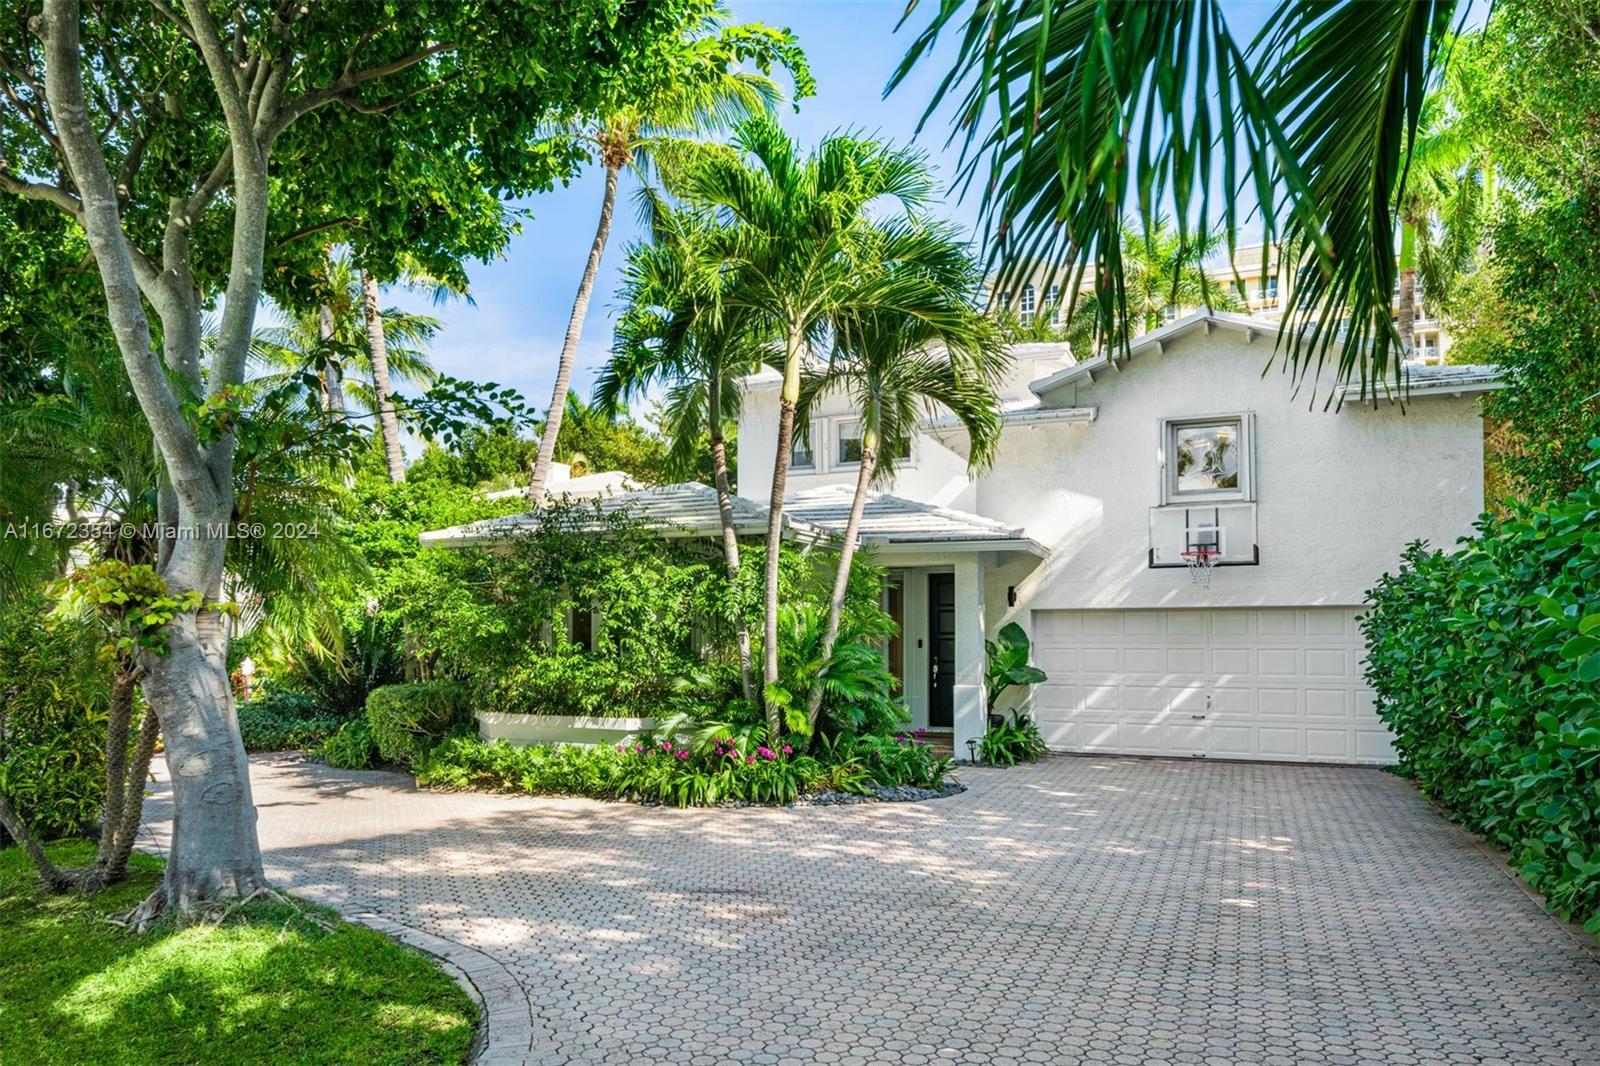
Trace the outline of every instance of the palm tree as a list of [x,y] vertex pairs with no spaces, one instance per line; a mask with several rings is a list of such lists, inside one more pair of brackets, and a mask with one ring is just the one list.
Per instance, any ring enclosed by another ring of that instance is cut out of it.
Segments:
[[1121,258],[1124,265],[1126,306],[1118,317],[1121,325],[1115,335],[1119,339],[1144,333],[1159,327],[1168,309],[1195,308],[1230,311],[1243,309],[1243,302],[1230,286],[1217,284],[1205,273],[1204,262],[1222,243],[1220,235],[1204,235],[1184,241],[1164,219],[1158,217],[1148,231],[1129,221],[1123,226]]
[[[782,346],[778,433],[769,506],[764,585],[763,678],[769,689],[778,679],[778,568],[788,467],[801,388],[802,361],[813,344],[823,345],[846,316],[902,309],[940,328],[954,328],[966,312],[931,302],[917,264],[943,261],[950,249],[942,234],[905,216],[877,219],[868,210],[881,201],[895,201],[907,214],[925,205],[933,190],[933,175],[921,154],[843,134],[828,135],[809,156],[802,157],[795,142],[770,118],[759,117],[742,123],[735,132],[736,156],[713,155],[687,173],[682,192],[690,202],[716,211],[728,224],[722,256],[736,276],[725,298],[727,305],[743,309]],[[777,736],[784,727],[777,701],[768,700],[767,713],[770,735]]]
[[[800,408],[801,419],[820,396],[840,389],[850,394],[860,415],[860,453],[855,490],[841,545],[826,625],[820,647],[820,660],[826,665],[834,651],[869,487],[876,479],[892,479],[898,457],[908,455],[918,419],[943,409],[958,418],[970,436],[969,465],[980,469],[992,461],[1001,432],[996,385],[1008,362],[1002,332],[970,302],[980,276],[953,230],[933,226],[934,237],[948,242],[944,272],[921,270],[924,302],[922,312],[876,308],[843,316],[838,326],[833,354],[826,366],[805,375]],[[815,729],[823,701],[825,676],[818,676],[809,690],[807,712],[810,729]],[[942,305],[950,314],[930,317],[925,310]]]
[[[324,281],[324,299],[315,311],[285,316],[280,325],[258,329],[251,353],[259,375],[252,383],[256,389],[275,388],[292,375],[313,368],[325,386],[323,409],[330,409],[329,396],[337,390],[338,399],[330,406],[344,416],[350,403],[376,418],[391,480],[403,480],[404,474],[393,388],[398,383],[429,387],[437,376],[424,348],[441,327],[437,318],[393,308],[378,309],[378,285],[370,272],[357,270],[348,256],[330,256]],[[452,289],[419,272],[406,272],[401,279],[402,286],[432,290],[436,300]],[[360,376],[346,379],[345,370],[354,369]]]
[[1446,70],[1441,86],[1426,99],[1410,163],[1410,175],[1400,206],[1401,229],[1398,288],[1397,329],[1408,349],[1412,341],[1418,282],[1422,284],[1424,303],[1436,307],[1448,304],[1457,278],[1469,270],[1482,249],[1495,195],[1495,166],[1480,138],[1472,137],[1463,126],[1459,103],[1470,90],[1463,67],[1453,66]]
[[[732,279],[718,251],[728,243],[716,220],[704,212],[674,209],[659,197],[646,194],[654,242],[631,248],[622,291],[624,308],[612,357],[596,381],[595,404],[612,412],[659,382],[668,385],[664,423],[670,439],[669,468],[680,473],[694,467],[701,442],[708,441],[719,511],[726,570],[731,587],[737,581],[742,562],[734,524],[724,427],[738,417],[741,395],[733,381],[759,368],[768,347],[747,309],[726,306],[724,290]],[[754,696],[750,635],[742,612],[735,612],[735,629],[743,697],[749,702]]]
[[1147,219],[1163,204],[1173,203],[1180,241],[1186,245],[1220,224],[1230,246],[1257,209],[1297,258],[1278,340],[1298,377],[1316,371],[1337,343],[1338,377],[1358,376],[1364,388],[1400,366],[1391,297],[1398,270],[1393,240],[1426,91],[1435,83],[1452,30],[1468,6],[1459,0],[1374,4],[1361,0],[1280,0],[1252,44],[1241,43],[1216,0],[998,0],[976,4],[940,3],[889,84],[898,85],[948,28],[960,35],[954,66],[939,83],[925,118],[953,97],[964,142],[960,179],[982,188],[986,243],[1008,277],[1037,260],[1068,262],[1080,273],[1090,265],[1112,298],[1099,300],[1102,332],[1110,333],[1126,286],[1120,227],[1124,209],[1135,204]]
[[786,64],[796,78],[796,97],[810,93],[809,73],[788,37],[758,26],[727,26],[728,12],[720,8],[697,18],[684,32],[682,45],[688,68],[657,91],[623,97],[600,109],[596,115],[562,134],[561,138],[595,153],[603,166],[604,186],[599,221],[573,305],[558,362],[557,373],[529,487],[530,500],[539,501],[553,459],[576,354],[598,269],[607,243],[622,169],[632,168],[646,180],[652,167],[669,175],[700,154],[705,138],[721,133],[744,116],[771,111],[781,95],[776,83],[765,75],[736,69],[750,45],[760,43],[761,54]]

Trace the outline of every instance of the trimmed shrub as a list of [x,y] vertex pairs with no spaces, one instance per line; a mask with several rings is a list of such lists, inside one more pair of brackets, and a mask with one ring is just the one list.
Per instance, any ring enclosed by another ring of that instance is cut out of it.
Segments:
[[573,745],[514,747],[503,741],[487,742],[469,735],[450,737],[418,760],[415,775],[420,786],[448,789],[486,789],[528,793],[607,797],[612,796],[624,756],[609,746],[586,747]]
[[1380,714],[1395,734],[1401,770],[1469,827],[1508,849],[1510,864],[1559,913],[1600,934],[1600,484],[1541,507],[1517,506],[1507,517],[1480,519],[1477,534],[1452,555],[1411,545],[1398,572],[1386,575],[1370,596],[1373,606],[1362,622],[1368,650],[1367,677],[1377,696]]
[[377,756],[377,748],[369,724],[363,719],[356,719],[345,723],[322,743],[318,754],[328,765],[344,769],[365,769],[371,767]]
[[237,714],[246,751],[267,752],[317,748],[340,728],[348,719],[328,711],[313,697],[300,692],[285,690],[272,690],[238,705]]
[[452,727],[464,720],[465,694],[463,686],[449,681],[432,681],[386,686],[376,689],[366,699],[366,719],[379,754],[384,761],[410,767],[424,754],[445,738]]
[[106,721],[110,700],[111,666],[100,655],[104,632],[89,622],[49,613],[44,599],[17,600],[0,611],[0,787],[22,820],[36,835],[47,840],[91,832],[101,816],[104,789]]

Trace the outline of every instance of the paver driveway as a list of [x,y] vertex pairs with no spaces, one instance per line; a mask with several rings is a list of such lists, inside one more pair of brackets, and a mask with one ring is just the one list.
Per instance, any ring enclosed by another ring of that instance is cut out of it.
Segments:
[[373,912],[494,957],[481,966],[499,1006],[485,1062],[1023,1063],[1600,1062],[1600,965],[1404,782],[1375,770],[1060,756],[1011,771],[967,771],[968,793],[932,803],[793,810],[668,810],[570,800],[420,793],[395,774],[342,772],[281,757],[255,760],[255,785],[269,872],[280,885],[353,912]]

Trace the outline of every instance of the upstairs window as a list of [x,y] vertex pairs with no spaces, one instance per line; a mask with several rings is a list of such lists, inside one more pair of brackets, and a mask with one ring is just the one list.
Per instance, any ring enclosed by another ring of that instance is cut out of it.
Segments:
[[[812,441],[805,439],[797,432],[792,440],[790,462],[790,470],[800,472],[810,472],[815,470],[815,460],[812,448]],[[811,439],[815,439],[814,431]]]
[[[862,452],[860,421],[845,421],[838,424],[837,433],[837,449],[835,465],[838,468],[858,466],[861,462]],[[908,439],[896,461],[906,461],[911,459],[911,446]]]
[[1022,289],[1019,304],[1019,319],[1026,324],[1033,320],[1036,309],[1036,297],[1033,283],[1026,283]]
[[1051,325],[1058,327],[1062,324],[1063,311],[1061,306],[1060,295],[1061,290],[1059,284],[1051,284],[1047,290],[1046,301],[1050,309],[1050,317]]
[[1210,499],[1251,499],[1251,466],[1250,415],[1241,415],[1169,420],[1164,425],[1163,453],[1165,461],[1164,502],[1171,503]]

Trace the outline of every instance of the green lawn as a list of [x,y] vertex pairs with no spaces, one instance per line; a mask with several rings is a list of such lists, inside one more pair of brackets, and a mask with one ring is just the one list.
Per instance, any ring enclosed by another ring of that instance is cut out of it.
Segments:
[[[166,928],[138,937],[102,919],[131,909],[160,879],[161,860],[136,854],[128,881],[92,898],[41,895],[35,888],[32,869],[18,848],[0,851],[0,1063],[35,1064],[257,1063],[456,1064],[463,1061],[473,1036],[476,1007],[469,996],[426,956],[363,927],[338,922],[328,931],[284,903],[253,905],[222,925]],[[57,862],[80,863],[92,856],[92,846],[74,843],[51,848]],[[307,908],[323,918],[334,919],[331,911]]]

